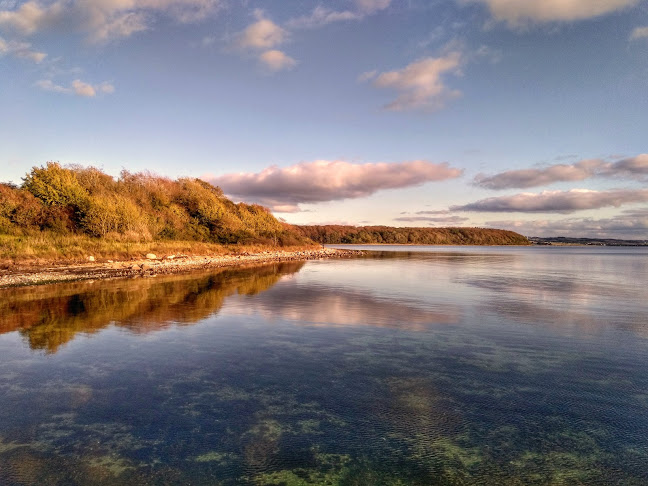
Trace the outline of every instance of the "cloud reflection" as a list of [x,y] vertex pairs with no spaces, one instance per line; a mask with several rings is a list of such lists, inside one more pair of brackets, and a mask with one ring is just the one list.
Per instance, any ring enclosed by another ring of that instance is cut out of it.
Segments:
[[383,295],[377,296],[365,291],[318,286],[298,286],[291,287],[282,287],[280,291],[272,291],[258,297],[251,302],[246,301],[237,305],[228,305],[227,311],[246,314],[256,313],[271,321],[279,318],[305,325],[328,327],[367,326],[390,328],[412,331],[421,331],[427,329],[430,324],[455,324],[461,320],[462,312],[458,305],[443,303],[424,303],[413,299],[387,298]]
[[[611,326],[631,331],[640,336],[648,337],[645,312],[630,303],[643,301],[646,295],[644,290],[634,285],[580,281],[555,275],[538,276],[534,278],[509,277],[488,276],[463,280],[465,284],[482,289],[490,294],[479,307],[481,314],[493,314],[514,322],[541,325],[562,333],[599,332]],[[607,302],[615,302],[609,306]]]

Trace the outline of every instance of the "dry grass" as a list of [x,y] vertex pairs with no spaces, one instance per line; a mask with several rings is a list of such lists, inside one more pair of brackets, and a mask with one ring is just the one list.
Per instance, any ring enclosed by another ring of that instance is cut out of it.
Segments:
[[245,253],[255,253],[282,249],[288,251],[312,248],[314,246],[284,247],[278,248],[270,246],[256,245],[224,245],[206,242],[161,240],[157,241],[123,241],[91,237],[84,235],[62,235],[46,232],[24,236],[0,235],[0,263],[27,263],[42,264],[47,262],[58,263],[74,263],[86,261],[90,255],[98,259],[128,260],[144,258],[146,254],[153,253],[160,257],[171,255],[210,256]]

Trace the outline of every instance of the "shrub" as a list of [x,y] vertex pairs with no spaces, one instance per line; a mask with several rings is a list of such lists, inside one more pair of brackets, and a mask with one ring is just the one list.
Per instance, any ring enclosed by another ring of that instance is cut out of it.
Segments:
[[87,191],[81,186],[76,174],[73,170],[62,167],[59,163],[53,162],[48,162],[45,167],[33,167],[32,171],[25,177],[23,187],[47,205],[52,206],[70,206],[77,208],[84,203],[88,195]]
[[43,225],[46,215],[46,209],[41,202],[29,193],[7,184],[0,184],[0,217],[2,221],[1,227],[3,232],[9,233],[18,228],[23,229],[40,229]]

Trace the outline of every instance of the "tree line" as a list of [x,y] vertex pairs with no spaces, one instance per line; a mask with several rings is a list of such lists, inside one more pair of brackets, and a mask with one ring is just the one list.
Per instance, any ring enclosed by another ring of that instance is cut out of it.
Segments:
[[323,244],[403,244],[426,245],[529,245],[527,238],[515,232],[506,230],[468,227],[433,228],[427,227],[348,226],[338,225],[320,225],[318,226],[299,226],[299,231],[306,237]]

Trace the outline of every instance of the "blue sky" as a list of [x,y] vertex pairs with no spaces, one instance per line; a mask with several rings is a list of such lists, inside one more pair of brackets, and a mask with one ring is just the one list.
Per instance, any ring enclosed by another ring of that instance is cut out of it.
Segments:
[[648,0],[344,0],[321,2],[282,0],[0,0],[0,180],[18,182],[31,168],[51,160],[99,167],[116,177],[123,168],[133,172],[148,170],[168,177],[205,177],[222,187],[233,199],[263,203],[288,222],[367,224],[410,226],[486,226],[513,229],[529,236],[571,235],[648,238]]

